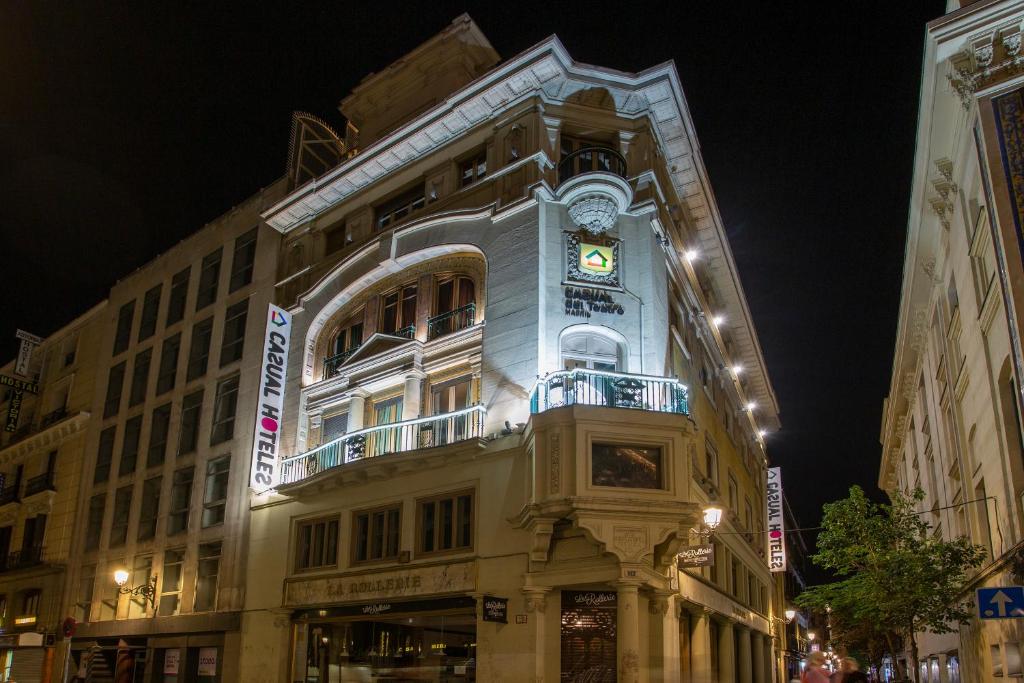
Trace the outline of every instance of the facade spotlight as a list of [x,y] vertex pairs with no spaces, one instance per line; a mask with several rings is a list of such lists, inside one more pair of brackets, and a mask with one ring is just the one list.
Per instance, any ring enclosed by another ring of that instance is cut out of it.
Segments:
[[724,322],[724,316],[720,315],[716,315],[712,317],[712,323],[717,327],[721,326]]
[[692,262],[698,258],[698,251],[695,249],[689,249],[684,252],[684,257],[688,262]]
[[756,403],[752,401],[746,404],[746,409],[749,411],[753,411],[756,407]]
[[740,365],[733,365],[731,369],[733,374],[738,376],[739,375],[743,372],[743,367]]
[[762,439],[767,436],[768,431],[764,429],[760,429],[758,432],[759,435]]

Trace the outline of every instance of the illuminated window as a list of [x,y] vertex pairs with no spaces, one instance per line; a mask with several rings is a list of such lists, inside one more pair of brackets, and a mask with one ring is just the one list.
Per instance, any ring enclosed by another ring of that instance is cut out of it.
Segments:
[[165,550],[163,568],[161,576],[162,584],[158,612],[158,616],[171,616],[178,613],[180,605],[180,595],[182,587],[183,569],[185,548]]
[[205,528],[223,523],[225,515],[226,501],[227,496],[230,465],[230,456],[224,456],[208,461],[206,469],[206,483],[204,495],[204,506],[202,520],[202,526]]
[[460,186],[465,187],[474,183],[485,177],[487,172],[486,150],[480,150],[471,157],[464,160],[459,164],[460,180]]
[[663,456],[661,447],[600,444],[594,443],[592,449],[592,484],[596,486],[605,486],[635,488],[660,489],[663,485]]

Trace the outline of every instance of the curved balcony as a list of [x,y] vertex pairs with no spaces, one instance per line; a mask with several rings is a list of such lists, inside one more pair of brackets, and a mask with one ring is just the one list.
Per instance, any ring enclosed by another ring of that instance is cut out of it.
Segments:
[[560,184],[574,177],[585,173],[598,172],[610,173],[623,178],[627,178],[627,169],[624,157],[616,150],[606,147],[585,147],[571,153],[562,159],[558,165],[558,179]]
[[482,437],[485,407],[479,405],[454,412],[366,428],[351,432],[305,453],[282,460],[282,484],[291,484],[308,478],[327,470],[353,462],[386,455],[437,447]]
[[571,405],[600,406],[689,415],[686,387],[676,379],[587,369],[576,369],[551,373],[538,380],[531,396],[531,413],[539,413],[554,408]]

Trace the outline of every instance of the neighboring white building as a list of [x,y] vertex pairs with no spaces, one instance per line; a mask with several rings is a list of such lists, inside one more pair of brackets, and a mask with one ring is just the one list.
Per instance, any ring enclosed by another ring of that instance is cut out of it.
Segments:
[[[766,460],[762,430],[777,429],[777,406],[673,63],[632,74],[576,63],[553,37],[502,63],[476,25],[465,15],[397,63],[366,79],[340,105],[349,123],[344,142],[313,117],[298,115],[289,172],[294,189],[262,215],[283,236],[276,301],[290,315],[291,331],[282,422],[271,410],[263,439],[281,452],[275,489],[254,494],[241,637],[240,680],[329,682],[400,676],[450,681],[606,680],[768,683],[774,676],[772,639],[783,621],[771,613],[771,582],[763,536]],[[728,509],[715,541],[715,567],[680,572],[675,561],[710,502]]]
[[[937,532],[947,537],[966,536],[989,549],[988,560],[964,591],[968,598],[975,587],[1020,584],[1024,576],[1024,509],[1024,454],[1020,416],[1022,364],[1020,334],[1024,300],[1021,236],[1024,178],[1024,55],[1020,50],[1024,6],[1020,2],[984,1],[949,5],[949,13],[927,26],[917,141],[899,322],[890,392],[885,404],[882,433],[883,455],[879,483],[887,491],[923,489],[927,497],[921,508]],[[922,681],[989,681],[998,676],[1020,676],[1020,643],[1024,636],[1017,619],[971,623],[950,635],[919,634]]]

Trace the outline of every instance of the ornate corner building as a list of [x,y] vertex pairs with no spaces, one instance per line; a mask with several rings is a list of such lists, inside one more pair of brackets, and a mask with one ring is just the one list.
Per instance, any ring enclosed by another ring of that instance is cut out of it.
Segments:
[[[949,2],[948,13],[927,26],[907,247],[893,372],[883,418],[880,486],[889,491],[923,489],[927,496],[920,509],[937,531],[947,537],[966,536],[987,549],[987,560],[963,591],[975,609],[974,588],[1021,584],[1020,558],[1024,545],[1024,455],[1021,424],[1022,387],[1021,316],[1024,311],[1024,232],[1024,54],[1020,51],[1024,9],[1019,2]],[[1020,676],[1020,619],[976,619],[946,635],[919,633],[921,681],[990,681],[1002,676]],[[909,652],[892,663],[894,676],[912,666]]]
[[[241,645],[241,680],[323,682],[381,677],[454,681],[732,681],[765,683],[776,678],[783,659],[772,645],[782,622],[772,614],[773,578],[765,558],[765,432],[777,429],[777,407],[673,63],[629,74],[575,62],[555,37],[502,62],[474,23],[465,15],[395,64],[364,80],[339,106],[349,123],[343,137],[309,114],[296,115],[288,176],[292,189],[262,216],[282,237],[275,299],[291,329],[281,403],[265,409],[256,457],[273,484],[253,496]],[[713,502],[727,510],[714,538],[715,566],[679,571],[679,548],[697,542],[702,510]],[[279,451],[280,460],[258,458],[261,449]],[[281,364],[270,345],[267,368]],[[281,370],[266,374],[276,388]]]

